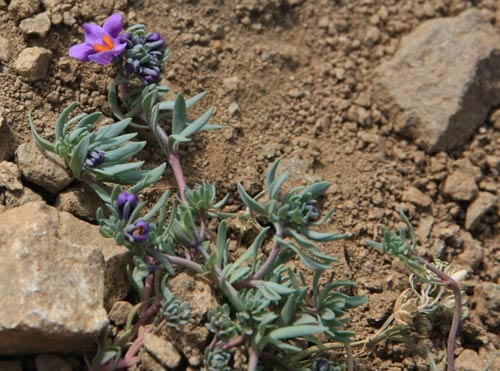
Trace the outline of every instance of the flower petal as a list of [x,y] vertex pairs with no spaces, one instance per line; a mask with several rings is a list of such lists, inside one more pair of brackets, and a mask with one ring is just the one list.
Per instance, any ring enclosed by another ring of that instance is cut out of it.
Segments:
[[117,39],[115,39],[111,41],[113,41],[114,45],[113,49],[112,49],[115,53],[114,55],[116,56],[120,54],[125,48],[127,44],[125,43],[119,43],[119,40]]
[[99,26],[93,23],[85,23],[83,27],[84,31],[85,38],[87,43],[92,44],[103,44],[103,37],[105,33],[105,32],[102,27]]
[[80,60],[81,61],[85,62],[89,61],[89,54],[95,53],[91,45],[87,43],[81,43],[73,46],[69,49],[69,56]]
[[99,64],[104,65],[110,64],[115,56],[115,53],[112,51],[106,51],[104,52],[97,53],[90,55],[89,56],[89,60]]
[[104,31],[108,33],[114,38],[118,37],[118,36],[122,29],[122,18],[120,13],[115,13],[108,18],[107,18],[103,26]]

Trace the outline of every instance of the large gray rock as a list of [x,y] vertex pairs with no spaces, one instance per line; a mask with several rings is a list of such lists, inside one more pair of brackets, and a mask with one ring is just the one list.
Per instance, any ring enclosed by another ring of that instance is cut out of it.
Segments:
[[500,103],[500,37],[497,30],[481,14],[476,8],[465,12],[454,18],[441,18],[428,21],[424,23],[402,39],[399,49],[393,58],[376,69],[374,79],[374,96],[380,107],[393,123],[397,131],[414,139],[417,145],[430,152],[451,149],[462,145],[479,125],[483,123],[489,110]]
[[[0,354],[17,354],[53,352],[61,353],[81,354],[92,349],[94,341],[107,322],[103,299],[105,291],[105,271],[110,262],[119,250],[111,240],[102,238],[97,231],[97,227],[84,222],[65,212],[60,212],[42,202],[32,202],[0,214],[0,221],[3,227],[0,231],[0,253],[2,260],[0,267],[0,291],[2,295],[0,302]],[[102,258],[107,255],[107,262]]]
[[31,182],[36,184],[53,193],[57,193],[69,185],[73,180],[72,176],[61,166],[57,165],[46,157],[44,155],[33,141],[19,145],[16,151],[17,162],[22,172],[22,176]]

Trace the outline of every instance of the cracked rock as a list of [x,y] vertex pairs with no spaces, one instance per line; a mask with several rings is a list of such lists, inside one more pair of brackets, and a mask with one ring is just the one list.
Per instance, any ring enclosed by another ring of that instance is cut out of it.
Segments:
[[500,103],[500,54],[500,37],[494,27],[481,14],[478,9],[470,9],[453,18],[437,18],[423,23],[411,33],[403,38],[399,48],[392,60],[386,62],[375,70],[375,79],[374,96],[382,110],[393,121],[398,132],[413,139],[421,147],[429,152],[452,149],[463,145],[477,127],[484,122],[491,108]]

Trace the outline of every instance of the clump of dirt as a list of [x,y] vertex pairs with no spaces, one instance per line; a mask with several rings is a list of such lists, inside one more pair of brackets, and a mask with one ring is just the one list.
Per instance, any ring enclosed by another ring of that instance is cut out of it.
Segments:
[[[452,200],[443,190],[444,182],[458,159],[480,170],[479,190],[498,194],[500,178],[500,115],[495,113],[464,147],[450,153],[427,154],[410,142],[394,134],[392,124],[371,99],[371,74],[380,63],[394,55],[401,38],[425,20],[437,17],[456,15],[475,5],[496,26],[500,21],[500,7],[493,1],[440,0],[395,2],[391,0],[284,0],[128,1],[106,1],[107,13],[97,12],[103,2],[91,0],[79,2],[64,0],[53,9],[44,0],[37,12],[47,9],[52,15],[52,28],[46,37],[24,36],[4,1],[0,1],[0,34],[8,37],[13,58],[0,62],[0,108],[13,138],[6,160],[15,161],[14,148],[30,139],[27,115],[31,111],[39,132],[48,137],[53,134],[53,122],[64,107],[76,99],[82,112],[101,110],[110,117],[106,104],[106,87],[113,77],[112,68],[80,63],[68,57],[67,48],[81,40],[81,24],[90,21],[99,23],[114,10],[122,13],[129,24],[143,23],[164,36],[171,51],[163,83],[188,97],[206,90],[207,96],[197,109],[201,112],[212,106],[217,108],[212,122],[226,124],[228,129],[199,135],[182,153],[188,184],[207,180],[217,185],[219,194],[230,193],[230,204],[240,206],[234,184],[240,180],[253,195],[260,191],[264,172],[275,159],[282,158],[282,170],[290,172],[294,185],[321,179],[333,182],[323,205],[324,209],[335,207],[336,211],[328,228],[353,232],[353,237],[345,242],[328,244],[324,252],[340,258],[332,273],[332,279],[350,279],[357,282],[356,295],[367,295],[369,302],[355,313],[349,328],[357,332],[357,340],[373,335],[391,313],[397,296],[408,286],[407,273],[399,264],[365,246],[366,239],[378,239],[378,227],[382,224],[393,228],[400,220],[397,209],[403,208],[419,232],[421,252],[429,258],[436,257],[469,270],[465,290],[470,310],[461,330],[457,355],[467,348],[485,357],[498,350],[500,321],[488,318],[488,313],[499,309],[481,295],[487,283],[500,284],[499,210],[494,206],[471,232],[465,230],[467,203]],[[421,351],[425,342],[437,358],[443,357],[450,318],[445,318],[442,323],[435,323],[428,335],[429,343],[418,339],[411,346],[389,342],[356,355],[356,370],[426,370],[428,365]],[[29,46],[42,46],[53,53],[46,79],[32,83],[25,82],[12,68],[16,55]],[[152,140],[141,156],[154,164],[163,163],[162,153]],[[152,196],[176,185],[168,169],[165,178],[150,191]],[[465,256],[471,244],[479,244],[482,254],[472,266]],[[407,195],[416,190],[431,198],[430,205],[420,204]]]

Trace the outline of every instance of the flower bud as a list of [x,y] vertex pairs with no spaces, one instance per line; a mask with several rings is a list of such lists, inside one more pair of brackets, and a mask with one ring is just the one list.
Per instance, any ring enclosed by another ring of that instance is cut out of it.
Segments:
[[103,151],[97,150],[92,150],[88,152],[87,157],[85,163],[88,166],[92,167],[97,166],[103,163],[105,159],[105,154]]
[[122,192],[118,195],[117,202],[117,206],[119,213],[120,217],[125,220],[128,220],[132,212],[137,206],[137,196],[133,193],[126,192]]
[[126,237],[130,243],[141,244],[147,241],[149,237],[149,225],[146,221],[139,219],[133,225],[129,225],[124,229],[124,233]]

